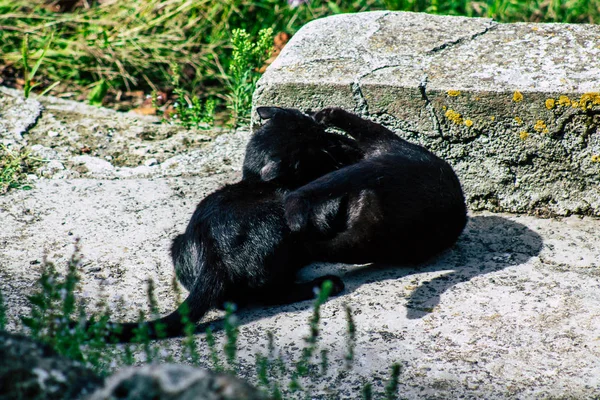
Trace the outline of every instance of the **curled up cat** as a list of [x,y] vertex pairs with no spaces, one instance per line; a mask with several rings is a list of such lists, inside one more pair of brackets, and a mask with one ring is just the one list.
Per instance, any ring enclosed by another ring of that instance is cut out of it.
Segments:
[[[192,322],[198,322],[207,311],[228,301],[243,305],[250,300],[268,304],[285,304],[313,298],[314,292],[326,279],[333,282],[332,295],[341,292],[344,286],[339,277],[325,275],[310,282],[296,283],[295,276],[299,269],[313,262],[306,247],[311,240],[309,233],[291,231],[285,220],[283,200],[286,193],[325,174],[360,160],[363,154],[354,141],[341,135],[332,135],[310,117],[294,109],[258,108],[259,115],[267,121],[253,136],[248,143],[243,167],[242,181],[227,185],[204,198],[198,205],[184,233],[176,236],[172,243],[171,254],[177,278],[190,293],[178,309],[162,318],[144,323],[149,339],[158,338],[159,324],[165,338],[180,335],[184,331],[183,314]],[[140,323],[112,323],[111,341],[130,342]]]
[[[313,116],[316,121],[342,130],[355,140],[356,145],[365,153],[360,161],[331,172],[287,194],[284,199],[286,221],[292,232],[314,232],[330,238],[310,244],[311,258],[324,261],[353,263],[376,262],[399,264],[410,262],[421,262],[438,254],[455,243],[466,224],[467,218],[465,200],[459,180],[450,165],[423,147],[404,140],[385,127],[339,108],[325,108]],[[344,222],[333,227],[323,219],[322,209],[335,203],[339,204],[338,212],[342,213]]]
[[[357,263],[380,262],[399,264],[421,261],[438,254],[455,242],[466,223],[466,209],[460,184],[450,165],[422,147],[405,141],[384,127],[338,108],[327,108],[310,117],[297,110],[272,107],[258,107],[257,112],[267,122],[251,137],[246,150],[241,181],[227,185],[204,198],[198,205],[185,231],[173,240],[171,254],[178,280],[189,290],[189,295],[178,309],[162,318],[144,323],[150,338],[158,338],[157,325],[163,325],[165,337],[180,335],[184,331],[183,314],[192,322],[198,322],[207,311],[228,301],[240,304],[255,301],[267,304],[281,304],[310,299],[325,280],[332,280],[334,294],[340,293],[344,286],[339,276],[324,276],[309,282],[296,283],[296,272],[314,261]],[[119,323],[111,334],[113,341],[131,341],[138,323]],[[349,136],[326,132],[325,125],[344,130]]]

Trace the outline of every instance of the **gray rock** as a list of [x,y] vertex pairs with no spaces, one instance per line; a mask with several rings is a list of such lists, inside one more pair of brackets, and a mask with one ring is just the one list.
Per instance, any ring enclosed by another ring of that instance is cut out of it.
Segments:
[[63,164],[59,161],[55,160],[50,160],[50,161],[46,163],[41,167],[38,169],[37,173],[43,177],[49,178],[54,176],[58,173],[65,170],[65,168]]
[[125,369],[108,378],[106,386],[91,396],[90,400],[133,399],[180,400],[258,400],[267,399],[260,392],[240,379],[224,374],[220,374],[183,365],[169,364],[147,365],[140,367],[134,367]]
[[[471,209],[562,215],[575,214],[600,215],[600,92],[600,49],[597,45],[600,27],[596,25],[540,24],[497,24],[490,20],[396,12],[371,12],[334,16],[310,22],[297,33],[259,81],[254,97],[254,106],[275,105],[315,110],[327,106],[339,106],[385,124],[410,141],[422,144],[449,161],[455,168],[463,184]],[[255,128],[258,116],[253,112]]]
[[18,399],[63,400],[83,399],[98,400],[118,399],[221,400],[253,400],[266,399],[260,392],[240,379],[224,374],[217,373],[184,365],[166,364],[127,368],[116,373],[104,382],[103,378],[78,363],[58,355],[49,347],[24,336],[0,331],[0,400]]
[[151,159],[147,159],[144,163],[144,165],[149,167],[152,166],[158,165],[159,162],[158,161],[156,158],[149,158]]
[[36,399],[45,400],[62,399],[69,400],[86,398],[97,388],[103,384],[103,380],[92,371],[71,360],[57,355],[52,349],[29,338],[23,336],[0,331],[0,399]]
[[42,111],[42,105],[36,100],[31,98],[25,99],[20,92],[6,88],[0,87],[0,141],[7,143],[17,141],[23,140],[22,134],[26,132],[28,128],[35,124]]

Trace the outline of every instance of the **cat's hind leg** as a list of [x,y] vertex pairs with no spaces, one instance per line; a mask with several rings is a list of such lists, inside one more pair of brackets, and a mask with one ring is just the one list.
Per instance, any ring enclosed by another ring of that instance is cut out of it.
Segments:
[[[373,185],[377,186],[381,173],[377,164],[377,160],[369,160],[353,164],[327,174],[287,194],[284,199],[285,217],[289,228],[294,232],[304,231],[308,229],[327,235],[332,217],[326,214],[331,213],[326,204],[334,204],[336,200],[340,200],[352,193],[359,193]],[[340,209],[334,211],[339,212],[344,210]]]

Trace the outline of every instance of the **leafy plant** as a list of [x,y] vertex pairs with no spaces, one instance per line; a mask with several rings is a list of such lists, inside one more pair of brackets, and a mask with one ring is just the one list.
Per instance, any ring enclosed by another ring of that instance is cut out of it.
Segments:
[[397,395],[399,380],[401,369],[399,364],[394,364],[392,367],[391,375],[388,383],[385,388],[385,400],[392,400],[397,399]]
[[22,43],[21,50],[21,54],[23,66],[24,87],[23,89],[25,98],[28,98],[32,89],[38,85],[37,83],[32,84],[34,78],[37,72],[43,61],[47,51],[52,43],[53,39],[53,34],[47,39],[44,47],[36,62],[31,70],[29,68],[29,34],[25,34]]
[[273,47],[273,30],[270,28],[259,30],[258,39],[255,43],[249,34],[243,29],[234,29],[232,32],[231,44],[233,49],[231,63],[229,69],[228,82],[228,86],[230,93],[227,97],[228,101],[227,107],[231,110],[234,123],[236,125],[247,121],[249,117],[251,106],[253,93],[260,75],[257,70],[262,65],[269,56]]
[[[81,260],[79,244],[76,240],[75,249],[68,263],[68,270],[66,276],[62,276],[57,271],[53,263],[44,258],[43,264],[43,271],[39,281],[41,287],[39,291],[27,297],[31,305],[30,316],[21,316],[21,321],[33,338],[46,343],[53,347],[58,353],[102,371],[110,359],[111,354],[107,351],[107,345],[105,338],[108,331],[108,321],[110,316],[107,312],[86,326],[86,317],[82,303],[77,305],[74,292],[79,279],[78,270]],[[73,324],[72,320],[79,320],[79,323]]]
[[97,106],[101,106],[109,88],[108,83],[103,79],[99,80],[93,87],[93,88],[88,95],[88,101],[90,105]]
[[[141,310],[139,316],[140,323],[134,338],[135,344],[116,347],[106,340],[109,331],[116,329],[109,323],[110,313],[104,302],[97,304],[103,311],[99,317],[89,317],[84,311],[84,304],[78,303],[75,294],[79,278],[78,269],[81,263],[79,244],[76,240],[75,250],[68,263],[66,276],[62,276],[48,259],[43,261],[43,271],[39,281],[40,289],[29,297],[31,308],[30,315],[20,317],[30,336],[49,344],[61,354],[84,363],[104,374],[116,367],[113,360],[120,360],[122,364],[131,365],[140,360],[145,363],[154,362],[173,361],[161,351],[161,342],[149,340],[147,324],[143,323],[145,316]],[[317,293],[309,323],[309,333],[304,339],[305,344],[297,360],[285,360],[277,350],[273,334],[267,331],[268,347],[267,354],[256,353],[255,357],[256,383],[272,399],[295,398],[310,398],[316,390],[316,385],[329,375],[331,366],[326,349],[319,349],[321,310],[331,291],[333,285],[327,280]],[[214,370],[240,374],[240,363],[237,359],[238,324],[234,305],[226,304],[223,345],[219,346],[213,333],[209,328],[204,338]],[[194,336],[196,326],[187,319],[187,313],[182,310],[186,334],[182,344],[184,357],[182,361],[206,366],[208,360],[202,360],[199,346],[203,341],[198,342]],[[356,331],[350,307],[346,307],[347,333],[347,348],[345,373],[350,370],[354,354]],[[394,365],[384,393],[378,393],[379,398],[396,399],[401,369],[399,365]],[[158,318],[158,309],[153,281],[149,281],[147,291],[151,318]],[[360,391],[363,399],[373,399],[373,387],[367,382]],[[0,329],[6,324],[0,295]],[[174,281],[174,290],[179,303],[179,289]],[[338,381],[347,375],[339,374]]]
[[[174,105],[175,112],[172,117],[172,121],[188,129],[192,127],[199,129],[209,129],[214,124],[214,116],[217,103],[214,98],[209,98],[203,101],[193,94],[190,94],[183,89],[181,85],[180,67],[174,63],[171,67],[173,74],[172,78],[173,92],[177,97],[177,101]],[[155,108],[158,108],[157,103],[157,93],[153,91],[153,103]]]

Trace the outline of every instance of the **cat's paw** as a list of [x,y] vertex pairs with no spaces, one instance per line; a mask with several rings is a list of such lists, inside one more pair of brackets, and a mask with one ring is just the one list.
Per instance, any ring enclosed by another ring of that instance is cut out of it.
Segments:
[[338,276],[332,275],[326,275],[321,277],[317,278],[312,281],[315,289],[320,289],[325,281],[329,281],[332,283],[332,287],[331,291],[329,295],[331,296],[335,296],[339,294],[344,290],[345,286],[342,280]]
[[340,117],[346,113],[343,109],[336,107],[330,107],[321,110],[315,114],[313,118],[319,123],[326,125],[337,125],[336,122]]
[[308,224],[310,212],[310,205],[308,201],[301,196],[291,193],[285,197],[284,201],[285,215],[286,221],[288,226],[292,232],[298,232],[304,230]]

